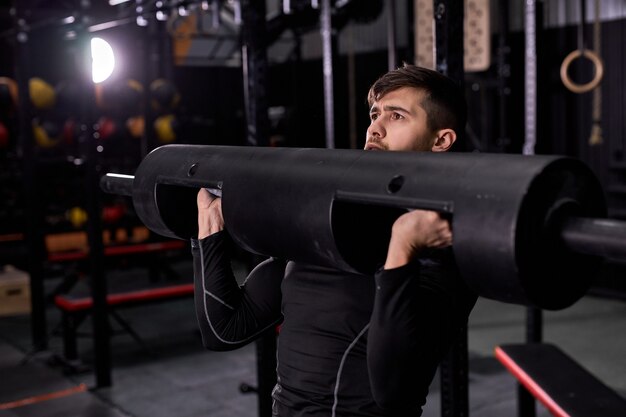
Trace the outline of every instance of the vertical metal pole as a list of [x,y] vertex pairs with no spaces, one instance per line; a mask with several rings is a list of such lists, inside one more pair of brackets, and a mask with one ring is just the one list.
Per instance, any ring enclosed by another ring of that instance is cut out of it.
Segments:
[[221,23],[220,14],[221,5],[220,4],[220,0],[212,0],[210,7],[211,9],[211,25],[213,29],[218,29]]
[[92,322],[93,326],[93,346],[95,361],[95,368],[96,386],[99,388],[111,386],[112,382],[111,371],[111,353],[107,298],[108,288],[104,266],[104,250],[102,238],[101,211],[99,184],[100,168],[97,160],[98,156],[93,138],[92,120],[84,117],[82,127],[85,128],[82,133],[85,137],[84,146],[85,150],[86,190],[87,231],[89,246],[91,293],[93,304]]
[[242,62],[244,82],[244,98],[246,110],[247,134],[247,144],[254,146],[267,146],[269,142],[270,123],[268,114],[267,91],[267,78],[268,66],[267,59],[266,8],[265,1],[253,0],[241,0],[242,22]]
[[499,119],[499,136],[496,144],[499,151],[503,151],[510,142],[508,134],[508,114],[507,112],[508,102],[507,98],[510,93],[509,81],[510,75],[510,65],[508,59],[510,48],[508,44],[509,20],[509,0],[500,0],[499,5],[499,14],[500,28],[498,38],[497,63],[498,73]]
[[158,20],[148,17],[148,26],[141,28],[142,34],[141,50],[143,55],[142,85],[144,86],[143,103],[143,114],[145,125],[143,134],[141,138],[141,158],[145,156],[153,149],[157,146],[154,128],[155,115],[151,103],[151,97],[150,84],[156,78],[162,75],[162,58],[160,52],[162,47],[160,44],[164,37],[160,35],[159,27],[162,26]]
[[174,81],[174,59],[172,49],[172,38],[167,30],[167,21],[160,21],[155,19],[154,22],[156,26],[158,39],[157,43],[159,46],[159,58],[162,65],[160,75],[171,81]]
[[144,88],[144,93],[142,102],[144,121],[144,130],[140,140],[140,156],[141,158],[145,157],[154,146],[153,145],[154,135],[152,134],[153,128],[153,120],[151,120],[150,85],[152,73],[151,44],[151,37],[150,28],[143,28],[147,30],[142,31],[141,51],[143,64],[142,75],[142,84]]
[[445,75],[457,81],[462,85],[464,78],[464,46],[463,42],[464,36],[463,32],[464,28],[464,3],[459,1],[449,0],[438,0],[434,2],[436,62],[436,70]]
[[387,35],[388,57],[388,70],[396,69],[397,61],[396,29],[396,7],[395,0],[387,0]]
[[301,115],[300,104],[301,100],[299,91],[302,65],[302,40],[300,32],[297,30],[293,30],[294,40],[294,47],[290,57],[291,79],[292,102],[291,105],[293,113],[292,112],[293,121],[289,123],[290,127],[288,129],[288,140],[292,140],[293,130],[292,126],[300,126]]
[[[586,10],[586,0],[579,0],[579,4],[578,8],[579,14],[579,21],[577,31],[577,37],[578,49],[582,56],[583,52],[588,46],[585,40]],[[588,99],[582,100],[579,97],[576,101],[577,113],[581,115],[588,112],[587,105]],[[586,117],[578,117],[577,123],[579,132],[581,132],[578,136],[583,136],[582,132],[586,130],[587,122]],[[579,76],[585,74],[585,59],[578,59],[576,65]],[[580,138],[576,143],[584,143]],[[579,145],[574,149],[578,149],[580,145]]]
[[[438,0],[433,3],[435,22],[435,68],[441,73],[457,81],[461,87],[464,82],[463,36],[464,22],[464,2],[449,0]],[[464,326],[447,356],[440,365],[441,385],[441,415],[445,417],[466,417],[469,413],[468,346],[467,326]],[[465,132],[457,132],[463,138]]]
[[537,71],[536,48],[536,4],[535,0],[526,0],[525,17],[525,139],[523,147],[523,155],[533,155],[535,152],[537,121]]
[[271,328],[260,337],[256,342],[257,376],[257,385],[259,412],[259,417],[272,417],[272,400],[271,393],[277,382],[276,370],[277,364],[276,354],[277,346],[277,337],[275,328]]
[[[538,343],[542,342],[543,328],[543,313],[541,309],[529,307],[526,310],[526,325],[525,329],[526,343]],[[518,417],[536,417],[536,403],[534,398],[523,385],[518,383],[517,386],[518,402]]]
[[[437,71],[447,76],[456,81],[463,89],[464,83],[464,2],[451,0],[436,0],[433,5],[434,9],[435,27],[435,67]],[[457,132],[458,138],[456,148],[462,150],[465,145],[466,139],[465,131]]]
[[347,27],[347,53],[348,81],[349,117],[349,143],[351,149],[356,149],[357,145],[357,126],[356,103],[356,86],[355,86],[356,70],[353,31],[352,27]]
[[415,55],[415,30],[416,32],[415,23],[415,4],[418,0],[407,0],[407,10],[409,33],[408,37],[407,50],[407,54],[404,58],[406,62],[415,64],[417,58]]
[[467,326],[464,326],[459,333],[449,353],[440,365],[441,399],[441,417],[465,417],[469,416],[469,408],[468,347],[468,331]]
[[331,10],[331,5],[330,0],[321,0],[321,6],[320,17],[321,21],[320,28],[322,41],[323,57],[324,104],[325,114],[325,124],[326,148],[332,149],[335,148],[335,140],[334,135],[335,131],[334,122],[334,97],[333,74],[333,48],[332,33]]
[[541,309],[533,307],[528,307],[526,310],[526,343],[541,343],[543,339],[543,313]]
[[[247,144],[253,146],[267,146],[269,142],[270,125],[268,112],[267,91],[267,76],[268,68],[267,55],[266,6],[264,0],[241,0],[242,24],[242,61],[244,84],[244,99],[246,110],[247,132]],[[269,332],[256,341],[258,411],[260,417],[271,417],[272,411],[272,401],[271,394],[276,382],[276,334]]]
[[31,123],[31,106],[29,96],[29,79],[31,75],[30,52],[33,42],[27,30],[26,16],[29,12],[30,1],[15,2],[17,37],[17,68],[16,75],[19,91],[19,149],[23,163],[23,188],[25,207],[26,228],[25,232],[28,251],[28,266],[30,278],[31,304],[31,331],[33,350],[37,352],[48,348],[45,304],[44,271],[43,263],[46,256],[44,241],[42,204],[41,200],[39,182],[37,176],[37,157],[34,151],[34,142]]
[[[104,268],[104,250],[102,236],[100,193],[99,181],[100,173],[99,154],[93,132],[95,99],[93,95],[94,89],[91,74],[91,51],[90,38],[86,32],[80,31],[77,37],[78,44],[76,62],[79,67],[78,73],[81,79],[82,91],[80,142],[84,157],[86,206],[87,216],[87,233],[89,249],[91,295],[93,302],[92,319],[96,388],[108,387],[112,385],[110,334],[107,299],[108,288]],[[81,13],[86,16],[89,12],[90,4],[89,0],[80,0]]]
[[[525,24],[525,139],[522,151],[524,155],[533,155],[535,150],[537,131],[537,51],[536,47],[537,37],[537,13],[535,0],[526,0],[524,26]],[[526,343],[540,342],[542,330],[541,325],[542,315],[540,310],[528,307],[526,322]],[[536,413],[535,399],[519,382],[517,386],[518,398],[518,417],[534,417]]]

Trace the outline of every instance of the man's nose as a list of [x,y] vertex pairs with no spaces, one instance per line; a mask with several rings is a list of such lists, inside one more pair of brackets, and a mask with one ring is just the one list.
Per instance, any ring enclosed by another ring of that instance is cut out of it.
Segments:
[[384,137],[386,133],[384,126],[380,118],[377,119],[372,121],[368,129],[369,130],[369,134],[372,136]]

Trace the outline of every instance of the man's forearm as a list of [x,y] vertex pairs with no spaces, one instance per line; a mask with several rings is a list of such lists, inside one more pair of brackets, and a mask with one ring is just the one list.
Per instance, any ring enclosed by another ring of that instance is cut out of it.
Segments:
[[259,265],[249,276],[244,286],[240,287],[233,273],[227,249],[227,236],[224,230],[200,241],[192,240],[194,263],[195,307],[204,345],[211,350],[231,350],[244,345],[253,340],[266,329],[276,324],[282,319],[280,286],[285,266],[284,262],[269,260]]

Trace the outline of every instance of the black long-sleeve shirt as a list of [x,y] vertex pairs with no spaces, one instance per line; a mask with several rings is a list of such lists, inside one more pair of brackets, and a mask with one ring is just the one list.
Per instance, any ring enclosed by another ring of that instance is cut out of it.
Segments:
[[401,268],[378,271],[374,278],[316,266],[270,259],[256,267],[240,288],[234,278],[228,253],[226,232],[220,232],[200,241],[193,240],[196,311],[205,347],[214,350],[231,350],[247,344],[267,329],[282,322],[278,344],[277,385],[273,392],[275,416],[382,416],[419,415],[438,364],[449,348],[460,327],[465,324],[477,297],[459,278],[450,250],[430,251],[429,255]]

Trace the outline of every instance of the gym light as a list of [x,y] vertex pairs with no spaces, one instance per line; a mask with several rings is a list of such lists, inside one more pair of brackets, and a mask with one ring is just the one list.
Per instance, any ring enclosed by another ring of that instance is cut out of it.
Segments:
[[100,83],[109,78],[113,71],[115,64],[115,59],[112,47],[104,39],[98,38],[92,38],[91,43],[92,67],[92,79],[94,83]]

